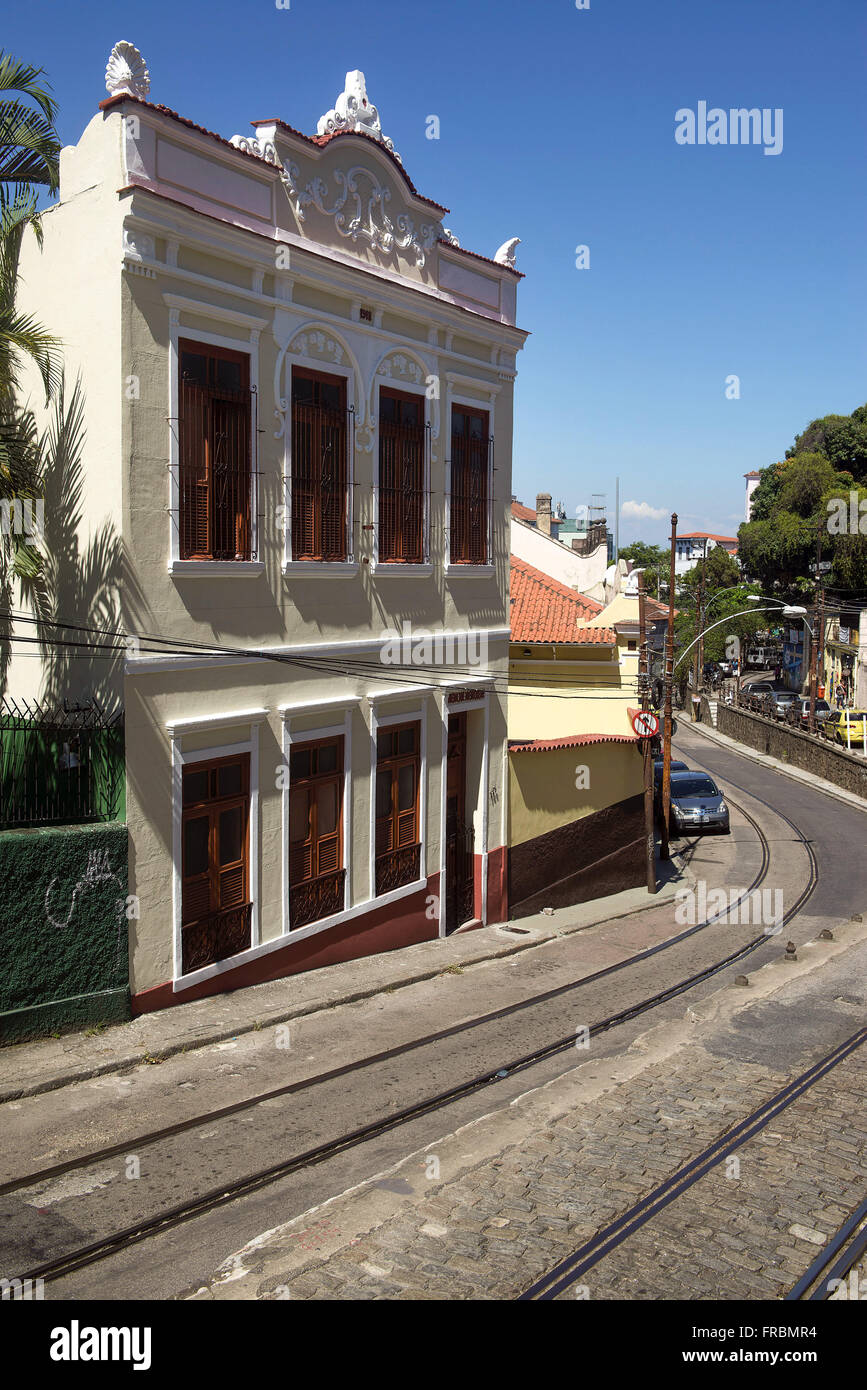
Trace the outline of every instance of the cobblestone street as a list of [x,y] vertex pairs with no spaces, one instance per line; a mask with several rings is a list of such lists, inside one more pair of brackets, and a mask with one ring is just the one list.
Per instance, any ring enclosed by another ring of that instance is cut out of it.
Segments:
[[[775,1019],[814,1008],[826,980],[863,978],[866,951],[863,943],[794,978],[783,964],[769,966],[753,978],[754,991],[722,990],[679,1023],[656,1026],[619,1059],[600,1064],[592,1060],[510,1107],[508,1119],[492,1115],[479,1126],[507,1132],[510,1142],[491,1144],[483,1161],[460,1163],[459,1150],[473,1128],[408,1159],[398,1172],[378,1179],[366,1192],[397,1207],[392,1215],[371,1224],[365,1213],[365,1188],[355,1190],[239,1252],[198,1297],[322,1299],[512,1299],[819,1059],[775,1044]],[[761,1299],[782,1297],[861,1200],[867,1183],[867,1124],[863,1103],[867,1073],[867,1047],[844,1059],[738,1149],[604,1258],[559,1297],[601,1299]],[[834,996],[840,1039],[857,1031],[864,1012],[840,988]]]

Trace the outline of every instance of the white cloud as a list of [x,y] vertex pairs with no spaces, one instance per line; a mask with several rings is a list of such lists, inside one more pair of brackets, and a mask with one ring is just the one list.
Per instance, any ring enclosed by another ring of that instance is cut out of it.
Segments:
[[665,508],[654,508],[649,503],[630,500],[623,503],[621,509],[621,516],[638,519],[660,521],[667,517],[668,513]]

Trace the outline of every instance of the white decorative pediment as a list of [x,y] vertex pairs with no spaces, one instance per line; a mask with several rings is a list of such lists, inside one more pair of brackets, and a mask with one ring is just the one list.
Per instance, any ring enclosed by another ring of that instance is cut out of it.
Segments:
[[126,41],[120,41],[114,45],[107,63],[105,78],[106,89],[111,96],[128,95],[142,99],[146,98],[150,90],[150,81],[148,69],[140,52],[133,44]]
[[307,210],[312,207],[322,215],[332,219],[339,235],[354,242],[364,241],[386,256],[401,251],[412,253],[419,268],[424,266],[427,254],[434,246],[440,234],[439,223],[422,223],[417,230],[413,220],[406,212],[398,213],[393,222],[386,210],[392,196],[390,188],[380,182],[372,170],[362,166],[354,166],[348,172],[338,169],[332,175],[337,188],[333,202],[329,204],[329,192],[325,181],[318,177],[308,182],[305,188],[300,188],[298,168],[289,162],[281,168],[281,177],[298,221],[305,222]]
[[392,141],[383,134],[378,110],[368,99],[364,74],[359,69],[347,73],[345,89],[338,97],[333,108],[319,119],[317,130],[319,136],[331,135],[339,131],[351,131],[368,135],[377,140],[400,162]]

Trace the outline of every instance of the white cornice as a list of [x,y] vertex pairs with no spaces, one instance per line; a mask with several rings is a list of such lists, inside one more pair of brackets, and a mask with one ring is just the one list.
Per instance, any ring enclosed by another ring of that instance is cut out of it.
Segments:
[[[195,272],[172,263],[144,257],[141,262],[142,267],[188,284],[201,287],[226,296],[249,301],[263,307],[289,309],[301,314],[307,312],[306,306]],[[395,346],[431,352],[430,342],[397,335],[377,325],[347,317],[321,308],[316,315],[332,323]],[[487,359],[473,358],[452,348],[438,347],[433,350],[438,356],[484,370],[494,370]],[[297,274],[295,279],[313,289],[327,288],[334,292],[334,285],[322,278]],[[388,306],[413,321],[429,324],[430,316],[417,315],[403,303]],[[136,227],[153,229],[153,223],[141,218],[129,217],[125,221]],[[517,371],[505,372],[500,368],[496,373],[500,380],[515,381]],[[501,345],[508,351],[519,351],[522,344],[512,341]],[[252,271],[262,271],[262,262],[251,260],[247,263]],[[485,380],[485,385],[497,390],[496,383]],[[225,317],[225,311],[219,310],[219,317]],[[490,342],[481,345],[489,350]],[[473,336],[465,331],[461,337]]]
[[[254,329],[260,330],[269,326],[271,319],[246,313],[216,305],[209,301],[195,299],[166,292],[162,292],[164,301],[169,308],[184,311]],[[222,292],[229,293],[228,289]]]
[[199,732],[204,732],[216,727],[234,727],[260,723],[268,717],[268,710],[264,708],[255,708],[250,710],[188,718],[166,720],[165,726],[172,738]]
[[[428,326],[431,322],[431,304],[436,305],[440,328],[471,338],[485,328],[485,349],[489,352],[492,338],[509,351],[520,350],[530,333],[515,325],[457,302],[445,292],[413,280],[387,273],[374,266],[360,263],[339,250],[315,244],[279,227],[272,234],[247,228],[236,228],[211,215],[206,218],[195,209],[171,200],[171,216],[156,218],[135,209],[125,216],[128,223],[170,238],[183,237],[189,243],[274,274],[274,246],[285,245],[302,260],[292,266],[291,278],[306,280],[305,274],[324,261],[328,266],[327,281],[312,277],[310,282],[320,288],[323,282],[354,300],[368,300],[372,291],[371,280],[376,282],[375,295],[382,306]],[[148,184],[132,183],[120,192],[134,200],[137,195],[152,195],[160,205],[167,203],[167,196]],[[417,294],[427,303],[415,310],[406,299]],[[264,246],[262,255],[251,254],[250,239]],[[203,221],[207,223],[209,235],[203,235]],[[305,256],[312,262],[310,267],[303,265]],[[160,261],[155,268],[169,269]]]

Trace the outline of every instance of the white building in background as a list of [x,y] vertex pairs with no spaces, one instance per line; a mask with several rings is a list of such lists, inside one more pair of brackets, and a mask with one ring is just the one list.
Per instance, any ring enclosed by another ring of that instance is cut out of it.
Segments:
[[568,532],[561,538],[560,531],[565,518],[561,507],[552,512],[551,494],[538,494],[535,511],[513,500],[511,507],[511,554],[551,577],[601,602],[606,602],[605,586],[608,557],[607,527],[604,520],[580,533]]
[[759,484],[761,473],[756,469],[743,475],[746,481],[745,512],[745,521],[749,523],[751,516],[752,497]]
[[738,543],[737,538],[699,532],[681,534],[676,538],[675,555],[675,576],[682,576],[692,569],[716,547],[724,548],[733,558],[737,557]]

